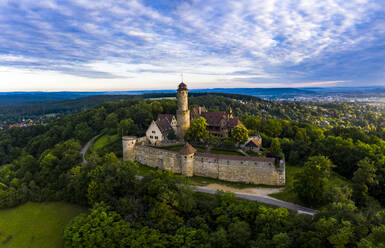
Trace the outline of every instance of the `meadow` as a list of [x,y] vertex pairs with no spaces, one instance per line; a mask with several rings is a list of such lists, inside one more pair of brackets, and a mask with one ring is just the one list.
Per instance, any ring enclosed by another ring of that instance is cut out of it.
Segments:
[[85,213],[87,209],[77,206],[61,202],[35,203],[29,202],[14,208],[0,210],[0,247],[5,248],[62,248],[64,244],[62,236],[64,228],[70,221],[74,217],[81,213]]

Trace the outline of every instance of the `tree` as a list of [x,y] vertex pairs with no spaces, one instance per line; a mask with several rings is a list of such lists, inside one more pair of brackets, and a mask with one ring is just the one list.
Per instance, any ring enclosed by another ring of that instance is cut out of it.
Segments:
[[295,177],[294,185],[294,189],[297,193],[301,200],[306,203],[312,205],[316,205],[322,201],[324,196],[325,188],[325,184],[327,183],[330,173],[331,168],[335,167],[331,161],[327,157],[323,156],[314,156],[309,158],[304,167],[302,172],[298,173]]
[[340,221],[334,218],[329,218],[321,217],[315,224],[315,228],[323,243],[322,247],[339,247],[343,248],[353,241],[354,237],[354,234],[352,225],[349,221],[341,220]]
[[255,219],[255,227],[258,233],[260,238],[271,240],[273,237],[275,235],[285,231],[285,227],[289,221],[289,210],[282,208],[278,208],[274,209],[265,207],[261,205],[258,209],[258,214]]
[[64,238],[66,247],[83,247],[87,248],[96,247],[111,247],[109,248],[126,247],[122,243],[126,238],[130,236],[133,232],[129,223],[125,222],[119,214],[112,210],[107,205],[101,204],[95,204],[94,208],[91,210],[89,216],[81,215],[74,218],[64,231]]
[[118,118],[117,114],[113,113],[109,114],[106,118],[104,122],[105,127],[111,129],[115,129],[117,127],[118,123]]
[[93,131],[88,125],[86,122],[82,122],[77,125],[76,126],[74,132],[75,135],[80,141],[85,143],[86,142],[91,139],[93,135]]
[[159,101],[155,101],[151,103],[152,113],[152,114],[155,119],[158,115],[159,114],[163,112],[163,108],[160,102]]
[[206,128],[207,128],[207,124],[208,125],[205,118],[203,117],[199,117],[191,122],[190,128],[187,131],[185,137],[186,140],[191,141],[196,141],[201,142],[209,138],[209,133]]
[[115,155],[113,152],[102,157],[95,168],[89,173],[90,181],[87,191],[87,197],[90,205],[103,201],[115,207],[116,199],[132,195],[134,195],[135,189],[135,185],[137,180],[135,177],[135,167],[133,162],[122,163]]
[[281,146],[279,138],[274,138],[274,140],[273,138],[269,149],[272,154],[276,157],[281,158],[283,157],[282,152]]
[[358,167],[359,167],[354,174],[353,179],[352,177],[353,185],[353,198],[358,204],[362,205],[367,198],[368,196],[368,192],[369,186],[373,185],[373,184],[377,183],[376,178],[376,169],[373,163],[367,158],[364,159],[358,162]]
[[212,247],[219,248],[225,248],[230,247],[230,244],[228,240],[228,235],[226,231],[223,227],[219,227],[218,230],[211,234],[211,241]]
[[117,129],[119,135],[135,135],[138,133],[139,129],[138,127],[131,118],[128,118],[121,121],[120,122],[118,126],[118,131]]
[[244,221],[236,221],[238,222],[231,223],[228,228],[228,233],[230,242],[233,244],[233,247],[246,247],[249,241],[251,233],[250,227],[248,223]]
[[381,225],[373,228],[371,235],[370,233],[366,238],[360,239],[362,240],[358,243],[358,247],[361,248],[385,248],[385,225]]
[[248,137],[248,132],[247,128],[242,125],[238,125],[232,130],[231,135],[231,136],[235,143],[239,144],[243,144],[244,143],[248,140],[249,136]]
[[274,247],[279,248],[286,248],[290,247],[291,243],[291,240],[288,234],[286,233],[281,233],[274,235],[272,240],[274,245]]

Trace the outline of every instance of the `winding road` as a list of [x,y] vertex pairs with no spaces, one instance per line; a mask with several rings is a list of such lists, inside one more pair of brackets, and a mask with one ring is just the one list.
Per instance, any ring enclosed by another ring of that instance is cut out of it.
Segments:
[[83,163],[88,163],[88,162],[85,157],[85,155],[87,151],[88,150],[90,145],[94,142],[94,140],[100,136],[101,135],[97,135],[87,142],[81,150],[80,152],[82,156]]
[[[294,211],[299,214],[303,214],[312,216],[316,214],[317,211],[315,210],[298,205],[291,203],[279,200],[266,196],[259,196],[251,194],[240,193],[236,192],[231,192],[235,194],[233,195],[238,198],[245,199],[262,203],[274,206],[281,207],[285,208],[289,210]],[[94,137],[84,145],[80,152],[82,154],[83,162],[83,163],[87,163],[87,161],[85,157],[85,155],[89,147],[93,142],[94,140],[100,136],[100,135]],[[202,187],[194,187],[193,190],[204,193],[212,194],[216,194],[218,190]],[[138,175],[136,176],[140,181],[143,177],[143,176]]]

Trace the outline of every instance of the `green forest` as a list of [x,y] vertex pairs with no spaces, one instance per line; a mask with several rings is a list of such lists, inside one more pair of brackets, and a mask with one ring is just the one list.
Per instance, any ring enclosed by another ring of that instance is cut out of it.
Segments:
[[[113,139],[108,145],[88,155],[88,163],[82,163],[80,151],[83,145],[93,137],[103,134],[114,136],[131,135],[141,136],[159,113],[175,113],[177,106],[174,100],[149,100],[155,96],[136,97],[114,102],[106,102],[78,113],[65,115],[51,121],[46,125],[0,130],[0,208],[12,208],[27,202],[44,202],[61,201],[87,208],[88,212],[76,216],[64,229],[63,238],[65,247],[251,247],[358,247],[362,248],[385,247],[385,141],[384,116],[378,107],[351,103],[314,104],[264,101],[254,97],[222,94],[191,94],[190,105],[203,105],[212,111],[226,111],[231,105],[235,116],[239,117],[251,135],[262,135],[264,151],[284,157],[288,165],[302,168],[295,176],[291,191],[302,205],[319,210],[314,217],[299,215],[290,211],[236,198],[233,194],[218,192],[215,196],[196,192],[185,186],[184,179],[169,172],[156,170],[142,174],[141,165],[131,161],[122,162],[121,138]],[[335,174],[349,182],[345,185],[327,186],[331,174]],[[229,146],[235,146],[229,140],[219,141],[210,141]],[[13,241],[9,238],[0,236],[0,245]]]

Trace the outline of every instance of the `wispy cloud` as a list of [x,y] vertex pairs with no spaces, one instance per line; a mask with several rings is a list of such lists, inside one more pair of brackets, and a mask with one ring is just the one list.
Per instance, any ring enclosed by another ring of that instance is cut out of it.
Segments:
[[[349,81],[351,85],[366,82],[377,83],[382,80],[383,68],[377,65],[385,63],[385,7],[373,0],[328,0],[324,1],[292,0],[245,0],[239,1],[201,0],[187,1],[107,0],[103,1],[79,0],[43,0],[39,1],[27,0],[14,1],[0,0],[0,66],[14,70],[35,70],[43,76],[52,73],[76,76],[76,80],[84,82],[83,87],[93,89],[109,88],[111,84],[101,85],[109,80],[123,89],[168,87],[180,72],[184,71],[193,88],[208,85],[220,87],[224,84],[237,86],[241,84],[281,86],[314,82],[332,82]],[[77,89],[80,84],[68,82],[68,89]],[[162,82],[171,82],[157,86],[156,79],[163,78]],[[7,79],[11,80],[12,73],[7,73]],[[0,90],[8,89],[0,85]]]

